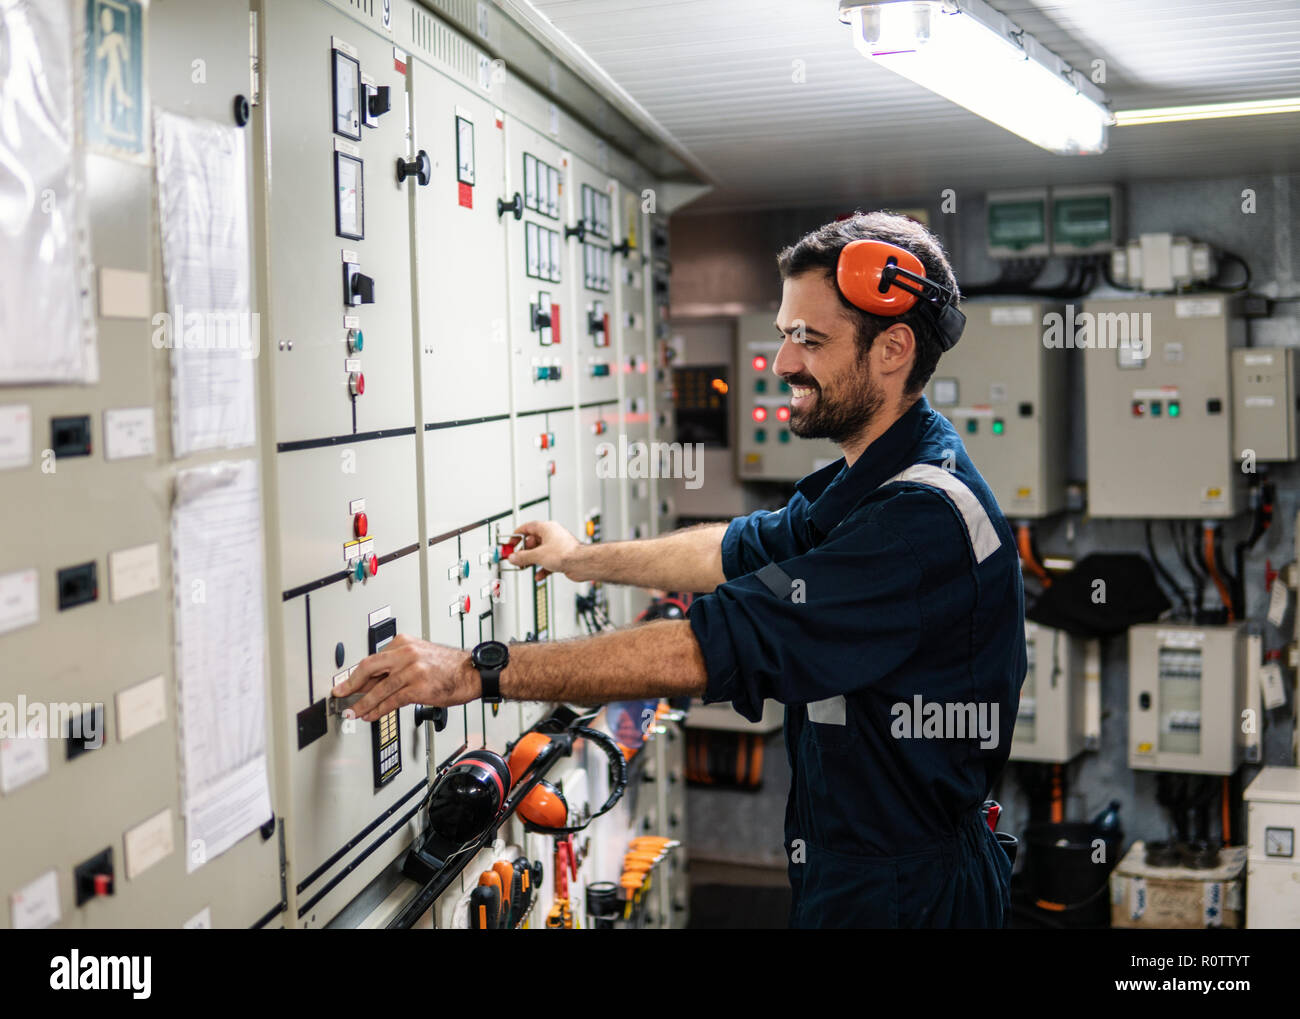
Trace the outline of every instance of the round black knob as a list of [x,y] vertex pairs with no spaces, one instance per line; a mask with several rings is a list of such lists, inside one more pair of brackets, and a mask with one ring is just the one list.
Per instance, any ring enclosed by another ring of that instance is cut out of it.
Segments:
[[415,176],[419,185],[424,186],[429,184],[432,170],[430,158],[425,150],[421,149],[415,158],[409,161],[398,158],[397,163],[397,179],[399,183],[404,182],[408,176]]
[[427,722],[432,722],[436,732],[441,732],[446,726],[448,719],[448,713],[446,707],[436,707],[425,705],[417,705],[415,713],[415,720],[418,725]]
[[521,219],[524,211],[522,195],[518,192],[515,192],[512,200],[509,202],[499,198],[497,202],[498,219],[507,212],[512,212],[515,220]]
[[234,96],[233,105],[233,112],[236,125],[242,128],[248,123],[251,113],[250,105],[248,99],[243,94]]

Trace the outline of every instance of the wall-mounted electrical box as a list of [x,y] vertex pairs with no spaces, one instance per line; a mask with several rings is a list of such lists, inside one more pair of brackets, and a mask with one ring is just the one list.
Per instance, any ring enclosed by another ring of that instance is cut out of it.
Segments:
[[1248,740],[1242,735],[1242,712],[1249,704],[1250,662],[1258,659],[1259,637],[1248,635],[1242,623],[1212,626],[1154,623],[1135,626],[1129,630],[1129,766],[1133,769],[1231,775],[1245,758]]
[[1300,929],[1300,849],[1297,845],[1297,832],[1300,828],[1300,769],[1292,767],[1265,767],[1243,792],[1246,803],[1249,853],[1248,865],[1246,926],[1252,929]]
[[963,306],[968,321],[961,342],[941,357],[926,393],[933,407],[953,423],[978,470],[988,483],[1007,517],[1044,517],[1065,507],[1066,433],[1067,424],[1066,367],[1071,351],[1047,347],[1043,342],[1044,323],[1053,312],[1059,317],[1061,310],[1031,302],[972,302]]
[[1234,454],[1239,461],[1292,461],[1297,457],[1296,439],[1298,399],[1296,348],[1270,348],[1239,348],[1232,351],[1233,445]]
[[1240,511],[1243,475],[1237,466],[1232,447],[1233,398],[1231,383],[1231,350],[1243,342],[1245,326],[1229,296],[1216,293],[1195,296],[1088,302],[1081,311],[1067,305],[1059,342],[1078,348],[1085,365],[1087,454],[1089,512],[1099,517],[1227,518]]
[[1048,192],[1046,188],[989,192],[986,201],[986,220],[988,252],[991,258],[1015,258],[1046,257],[1051,253],[1048,210]]
[[737,320],[736,370],[733,374],[736,415],[735,440],[737,472],[741,480],[780,480],[795,481],[837,459],[842,455],[837,445],[825,439],[800,439],[790,429],[790,387],[773,373],[773,364],[783,341],[774,329],[772,312],[741,315]]
[[1054,187],[1051,191],[1051,251],[1054,256],[1070,256],[1109,253],[1117,246],[1121,234],[1119,190],[1113,186],[1093,186],[1089,187]]
[[1064,631],[1026,622],[1027,673],[1022,688],[1010,756],[1010,760],[1066,763],[1087,748],[1086,640],[1072,636]]

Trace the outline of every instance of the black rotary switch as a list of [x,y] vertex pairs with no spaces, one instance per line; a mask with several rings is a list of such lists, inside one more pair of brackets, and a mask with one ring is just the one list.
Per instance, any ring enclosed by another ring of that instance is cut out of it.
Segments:
[[507,202],[503,199],[497,199],[497,210],[499,219],[507,212],[511,212],[515,220],[521,219],[524,211],[522,195],[516,191],[511,201]]
[[396,175],[399,183],[404,182],[408,176],[415,176],[419,185],[424,186],[429,185],[432,170],[430,158],[425,150],[421,149],[413,160],[398,159]]
[[425,705],[416,705],[415,720],[417,725],[432,721],[436,733],[445,730],[448,719],[448,710],[444,707],[436,707]]

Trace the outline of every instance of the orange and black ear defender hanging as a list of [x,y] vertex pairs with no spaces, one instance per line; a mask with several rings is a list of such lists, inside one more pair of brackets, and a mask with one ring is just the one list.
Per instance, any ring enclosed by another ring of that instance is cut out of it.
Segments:
[[609,735],[594,729],[576,726],[556,735],[535,731],[524,734],[511,750],[508,765],[511,781],[516,783],[541,759],[555,753],[567,753],[574,739],[587,739],[602,749],[608,759],[611,790],[606,802],[582,825],[566,826],[568,807],[561,791],[551,783],[542,780],[527,793],[516,809],[518,814],[524,821],[528,830],[540,834],[565,835],[581,831],[594,820],[610,810],[622,796],[627,784],[627,760],[618,744]]
[[853,305],[872,314],[887,317],[901,316],[919,304],[928,314],[935,327],[943,350],[947,351],[959,341],[967,318],[956,306],[952,291],[926,277],[923,264],[916,256],[902,248],[884,241],[865,239],[851,242],[842,249],[837,262],[836,279],[841,294]]
[[453,851],[484,835],[496,822],[505,803],[511,786],[511,772],[503,757],[489,750],[480,749],[464,754],[436,780],[430,794],[427,808],[428,830],[443,843],[444,849]]

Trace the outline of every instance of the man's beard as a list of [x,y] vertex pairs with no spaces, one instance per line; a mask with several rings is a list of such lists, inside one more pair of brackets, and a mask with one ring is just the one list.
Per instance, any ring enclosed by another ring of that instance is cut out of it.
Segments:
[[842,444],[860,434],[878,414],[884,402],[884,394],[871,376],[867,361],[864,356],[858,362],[859,372],[852,378],[838,386],[833,394],[829,395],[813,380],[806,376],[792,376],[785,379],[791,386],[808,387],[815,391],[812,409],[804,411],[792,409],[789,424],[790,432],[802,438],[826,438],[837,444]]

